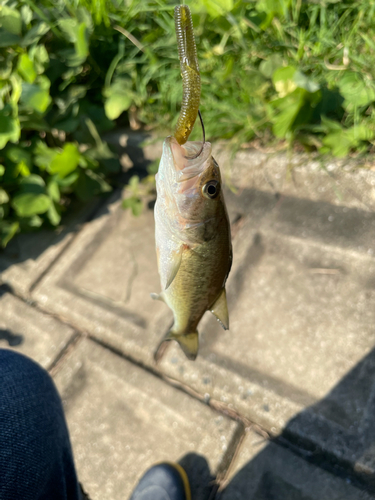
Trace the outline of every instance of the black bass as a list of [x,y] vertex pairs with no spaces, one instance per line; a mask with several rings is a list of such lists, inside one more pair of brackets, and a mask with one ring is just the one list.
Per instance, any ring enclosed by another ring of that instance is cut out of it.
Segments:
[[[220,322],[224,329],[229,329],[229,322],[226,298],[225,284],[231,267],[232,257],[230,226],[222,190],[220,170],[211,153],[211,143],[189,142],[181,146],[174,137],[169,137],[164,141],[162,158],[156,178],[157,198],[155,209],[155,230],[157,258],[162,290],[160,294],[153,294],[153,298],[163,300],[173,312],[174,324],[162,342],[176,339],[188,358],[194,360],[198,352],[198,335],[197,326],[206,310],[210,310]],[[192,158],[200,152],[199,156]]]

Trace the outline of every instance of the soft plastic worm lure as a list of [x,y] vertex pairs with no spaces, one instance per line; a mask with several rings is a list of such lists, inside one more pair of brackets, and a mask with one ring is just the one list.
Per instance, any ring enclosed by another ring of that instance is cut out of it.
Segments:
[[189,7],[185,5],[180,5],[175,7],[174,13],[175,25],[183,86],[183,96],[180,114],[177,123],[174,136],[180,145],[185,144],[193,128],[198,112],[200,102],[201,84],[197,54],[195,42],[191,15]]

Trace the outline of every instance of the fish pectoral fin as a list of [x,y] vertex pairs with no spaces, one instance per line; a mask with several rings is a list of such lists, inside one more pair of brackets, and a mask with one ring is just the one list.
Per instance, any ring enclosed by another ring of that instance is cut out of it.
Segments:
[[182,260],[182,256],[183,252],[187,246],[188,245],[182,244],[177,251],[175,251],[171,252],[170,257],[169,255],[170,265],[168,271],[169,271],[165,288],[165,290],[169,288],[176,276],[180,267]]
[[213,305],[210,309],[221,325],[225,330],[229,329],[229,319],[225,286],[220,293],[217,299]]
[[198,331],[186,334],[177,334],[172,331],[169,331],[156,350],[154,357],[155,361],[158,363],[165,351],[164,344],[166,342],[173,340],[177,341],[186,356],[190,360],[195,360],[197,356],[198,352],[199,344]]
[[164,296],[162,291],[160,294],[155,293],[151,293],[150,295],[153,300],[157,300],[165,302],[164,301]]

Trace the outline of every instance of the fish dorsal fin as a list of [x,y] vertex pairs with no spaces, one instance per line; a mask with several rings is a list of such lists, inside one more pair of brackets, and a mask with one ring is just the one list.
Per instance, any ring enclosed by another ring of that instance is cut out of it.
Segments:
[[182,255],[186,245],[180,245],[180,246],[176,251],[172,251],[170,254],[169,259],[170,262],[168,272],[167,280],[166,284],[165,289],[166,291],[172,283],[176,276],[180,267],[182,260]]
[[229,329],[229,319],[225,286],[221,291],[217,299],[213,305],[210,309],[213,314],[217,318],[221,325],[225,330]]

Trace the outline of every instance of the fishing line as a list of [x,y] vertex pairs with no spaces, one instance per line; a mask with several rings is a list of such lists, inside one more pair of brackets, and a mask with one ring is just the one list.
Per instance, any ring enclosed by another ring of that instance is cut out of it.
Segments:
[[202,152],[204,148],[205,140],[205,129],[202,116],[200,110],[198,110],[198,114],[200,119],[202,130],[203,135],[202,144],[201,148],[197,154],[193,156],[185,156],[186,159],[195,159],[199,157],[199,156]]

